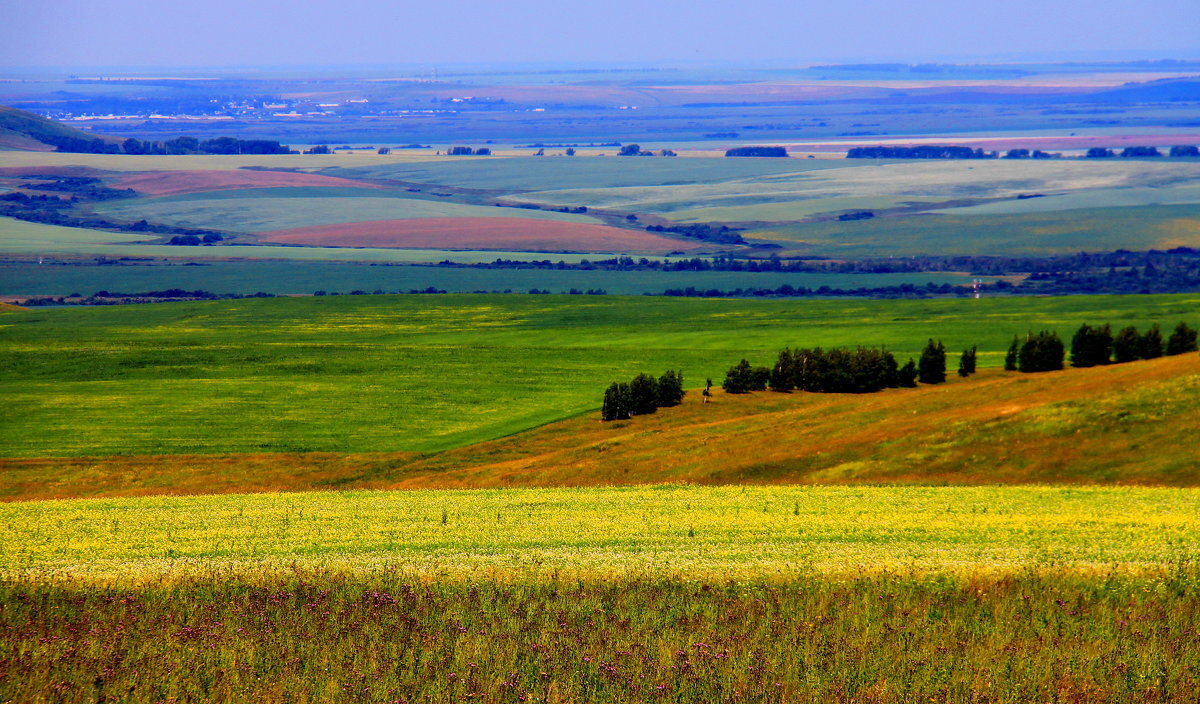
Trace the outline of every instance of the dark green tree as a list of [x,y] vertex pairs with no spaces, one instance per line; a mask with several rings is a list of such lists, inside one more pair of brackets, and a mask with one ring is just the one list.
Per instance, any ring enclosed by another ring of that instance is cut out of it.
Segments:
[[629,411],[631,415],[643,415],[655,413],[657,409],[658,394],[657,381],[651,376],[641,372],[629,383],[630,397]]
[[911,357],[907,362],[897,370],[897,385],[902,388],[913,388],[917,386],[917,379],[918,373],[916,364]]
[[1140,358],[1144,359],[1155,359],[1163,356],[1164,342],[1159,325],[1155,322],[1142,337]]
[[630,418],[630,389],[628,384],[613,382],[605,391],[602,408],[602,421],[626,420]]
[[1090,367],[1109,363],[1113,341],[1111,327],[1107,324],[1100,327],[1093,327],[1085,323],[1077,331],[1072,338],[1071,349],[1071,362],[1073,367]]
[[1019,349],[1017,362],[1019,371],[1029,373],[1059,370],[1063,368],[1065,356],[1065,347],[1056,332],[1051,331],[1041,331],[1036,334],[1030,333]]
[[977,347],[973,346],[962,352],[957,374],[961,377],[966,377],[976,372],[976,365]]
[[946,358],[945,347],[940,340],[935,343],[934,339],[929,339],[928,344],[922,352],[918,364],[918,378],[921,383],[928,384],[936,384],[943,383],[946,378]]
[[1166,351],[1166,355],[1175,355],[1197,351],[1197,331],[1192,329],[1184,322],[1180,322],[1175,328],[1167,342]]
[[682,374],[673,370],[668,370],[658,379],[657,386],[658,397],[657,406],[662,407],[672,407],[680,404],[686,392],[683,387],[683,378]]
[[743,358],[739,363],[727,371],[722,387],[725,392],[733,394],[747,393],[750,389],[751,383],[752,370],[751,366],[747,360]]
[[639,155],[641,151],[640,145],[636,144],[628,144],[621,147],[618,156],[624,156]]
[[1018,355],[1020,344],[1018,337],[1015,335],[1006,353],[1004,364],[1005,371],[1016,371],[1018,368]]
[[795,387],[795,372],[792,353],[790,349],[786,348],[781,350],[774,366],[771,371],[769,386],[774,392],[791,392]]
[[1125,363],[1139,359],[1142,351],[1142,338],[1134,326],[1128,326],[1117,333],[1113,340],[1113,358],[1116,363]]

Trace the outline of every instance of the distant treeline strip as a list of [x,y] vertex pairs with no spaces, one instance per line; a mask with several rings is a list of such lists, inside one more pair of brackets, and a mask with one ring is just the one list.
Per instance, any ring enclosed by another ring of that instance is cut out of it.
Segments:
[[100,139],[52,135],[39,136],[41,141],[56,147],[57,152],[142,155],[187,155],[192,154],[253,155],[297,153],[282,145],[278,141],[257,139],[243,140],[231,137],[220,137],[201,141],[195,137],[182,136],[164,141],[146,141],[130,138],[118,143]]

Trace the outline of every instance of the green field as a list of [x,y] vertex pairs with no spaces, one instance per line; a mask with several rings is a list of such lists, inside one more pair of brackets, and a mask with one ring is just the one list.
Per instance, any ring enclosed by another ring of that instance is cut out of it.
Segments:
[[835,254],[846,257],[908,256],[936,252],[948,255],[1041,255],[1065,252],[1160,249],[1200,246],[1200,204],[1187,205],[1135,206],[1123,208],[1099,208],[1007,215],[927,214],[848,222],[832,221],[781,225],[743,232],[744,237],[779,243],[790,253]]
[[[693,286],[700,289],[775,288],[787,284],[815,289],[825,286],[843,289],[934,283],[969,285],[973,278],[959,273],[856,274],[620,271],[489,269],[448,268],[425,266],[384,266],[355,262],[265,261],[210,261],[200,266],[158,261],[105,265],[84,264],[40,265],[35,263],[0,264],[0,295],[67,295],[78,292],[87,295],[100,291],[139,292],[179,288],[224,293],[310,294],[317,290],[345,293],[356,291],[404,292],[432,287],[453,293],[509,290],[523,294],[534,288],[562,294],[574,290],[602,289],[613,295],[661,294],[664,290]],[[441,257],[461,261],[460,252],[440,252]],[[560,255],[541,255],[558,262]],[[524,258],[538,258],[527,253]]]
[[497,437],[597,408],[604,385],[640,372],[680,368],[693,389],[710,376],[720,383],[724,370],[744,355],[760,365],[770,363],[781,346],[886,346],[903,359],[917,354],[929,337],[940,337],[952,351],[977,343],[982,367],[998,367],[1012,335],[1048,327],[1068,336],[1081,322],[1171,326],[1180,320],[1197,321],[1200,299],[1192,295],[903,301],[731,300],[557,296],[450,295],[318,297],[5,312],[0,319],[0,377],[7,405],[0,457],[243,452],[338,452],[435,451]]
[[845,167],[846,163],[830,160],[703,158],[656,158],[579,157],[519,157],[464,160],[447,159],[417,163],[383,164],[352,168],[334,168],[322,170],[323,175],[351,178],[388,179],[495,191],[518,192],[573,188],[619,188],[679,184],[720,183],[733,180]]

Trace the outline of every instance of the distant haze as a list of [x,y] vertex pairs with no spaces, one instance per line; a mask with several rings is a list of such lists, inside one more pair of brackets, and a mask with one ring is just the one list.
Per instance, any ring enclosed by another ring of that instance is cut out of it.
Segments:
[[720,0],[509,0],[501,3],[478,0],[352,0],[301,2],[286,0],[164,0],[56,0],[52,2],[4,1],[0,28],[0,67],[221,67],[255,65],[411,65],[520,62],[740,64],[835,61],[984,61],[1113,58],[1186,58],[1200,56],[1200,11],[1195,0],[931,0]]

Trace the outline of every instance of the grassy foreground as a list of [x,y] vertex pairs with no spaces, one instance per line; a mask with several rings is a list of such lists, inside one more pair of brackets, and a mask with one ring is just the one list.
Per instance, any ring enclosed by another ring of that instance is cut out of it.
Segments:
[[643,371],[682,370],[689,386],[716,379],[742,356],[768,365],[782,346],[887,346],[902,360],[917,354],[930,336],[941,337],[952,353],[977,343],[982,367],[998,367],[1012,335],[1048,327],[1068,336],[1081,322],[1172,326],[1181,319],[1200,325],[1200,298],[1191,295],[916,301],[820,300],[682,300],[650,297],[449,295],[318,297],[5,312],[0,317],[0,385],[6,401],[0,457],[77,457],[114,455],[321,452],[431,452],[496,438],[596,408],[605,385]]
[[657,580],[431,583],[392,573],[359,580],[317,572],[260,580],[194,581],[134,588],[89,589],[24,581],[0,581],[0,700],[18,702],[290,702],[703,702],[858,703],[967,702],[980,704],[1177,702],[1190,700],[1200,682],[1200,583],[1194,570],[1180,568],[1155,578],[1063,576],[968,579],[874,577],[841,581],[801,580],[781,584]]

